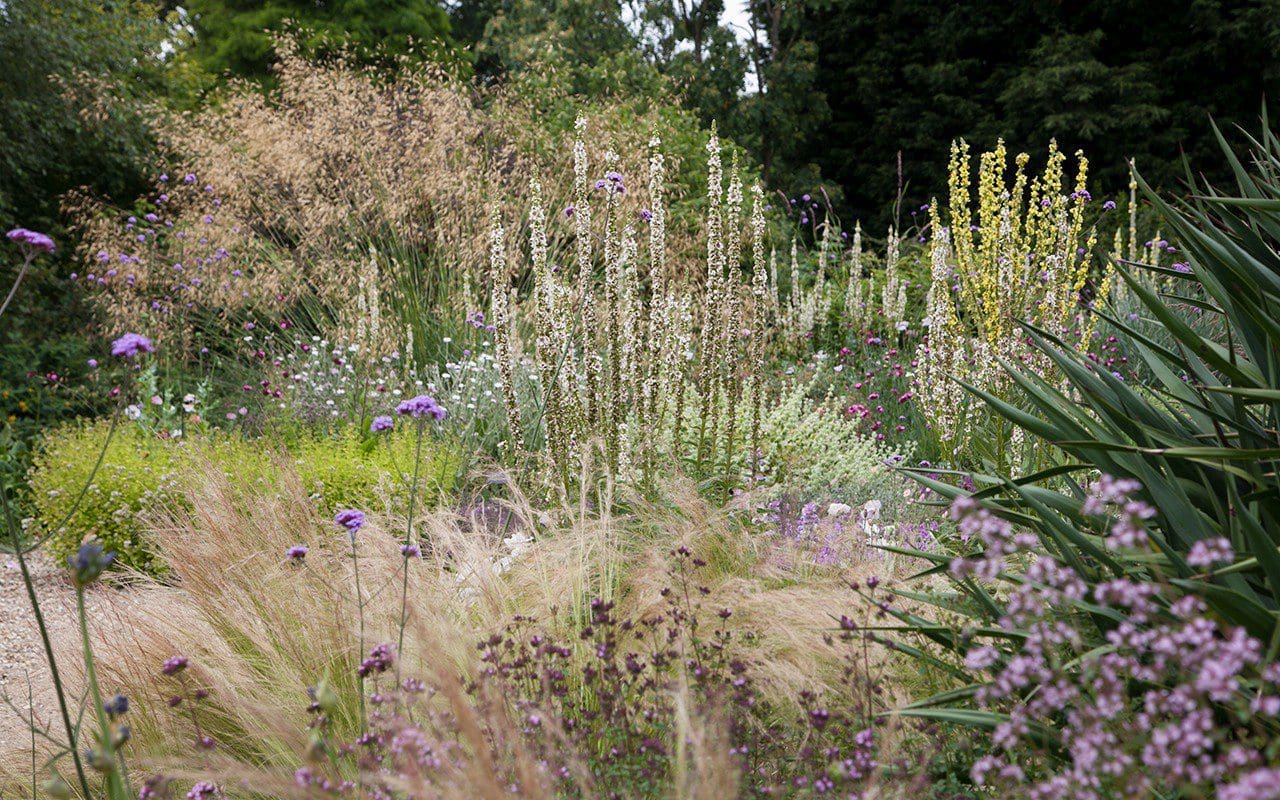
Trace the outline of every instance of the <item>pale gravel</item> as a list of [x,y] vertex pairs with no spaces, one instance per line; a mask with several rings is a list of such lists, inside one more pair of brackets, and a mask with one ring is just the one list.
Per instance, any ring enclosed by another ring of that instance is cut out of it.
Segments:
[[[30,751],[31,736],[25,719],[29,706],[34,709],[36,719],[56,732],[62,730],[44,650],[17,560],[11,553],[0,553],[0,754]],[[28,554],[27,560],[44,617],[55,642],[78,637],[74,591],[66,570],[57,566],[42,552]],[[91,592],[88,599],[90,614],[99,606]],[[21,716],[10,705],[18,707]]]

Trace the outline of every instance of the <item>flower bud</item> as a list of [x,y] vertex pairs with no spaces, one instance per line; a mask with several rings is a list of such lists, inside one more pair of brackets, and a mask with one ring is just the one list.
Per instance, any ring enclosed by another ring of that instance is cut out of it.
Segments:
[[327,681],[321,680],[316,688],[315,700],[318,707],[324,711],[331,711],[338,705],[339,699],[337,694]]
[[68,563],[71,569],[73,581],[77,588],[82,588],[96,581],[105,569],[109,567],[115,559],[115,553],[104,553],[101,545],[94,541],[90,541],[80,545],[76,554],[68,558]]
[[115,765],[114,759],[104,751],[96,749],[87,749],[85,752],[85,760],[92,769],[104,774],[108,774],[114,771]]
[[55,774],[42,784],[41,788],[45,795],[56,800],[70,800],[73,796],[72,790],[68,783],[59,775]]

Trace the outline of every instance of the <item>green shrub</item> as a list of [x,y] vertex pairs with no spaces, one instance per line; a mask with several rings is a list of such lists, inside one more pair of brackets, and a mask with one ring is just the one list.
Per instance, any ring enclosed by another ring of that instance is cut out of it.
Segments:
[[[198,465],[208,460],[236,477],[240,486],[273,481],[279,451],[292,459],[300,479],[322,514],[331,514],[338,508],[355,507],[402,518],[406,510],[415,456],[415,436],[412,429],[370,440],[351,429],[329,436],[302,434],[284,443],[220,432],[165,439],[123,420],[112,435],[110,420],[74,423],[49,431],[35,457],[29,478],[35,510],[35,536],[48,536],[47,551],[60,561],[71,555],[85,538],[96,537],[106,550],[116,552],[118,565],[153,574],[160,569],[146,538],[146,509],[185,502],[188,476],[196,474]],[[417,501],[429,509],[452,483],[458,458],[454,448],[424,439]]]

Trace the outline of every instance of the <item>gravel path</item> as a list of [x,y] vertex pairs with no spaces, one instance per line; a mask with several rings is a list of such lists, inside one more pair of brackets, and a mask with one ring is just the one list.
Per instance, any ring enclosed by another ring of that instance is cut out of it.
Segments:
[[[0,754],[30,749],[30,734],[26,724],[7,703],[11,703],[26,713],[28,705],[28,685],[37,718],[47,722],[57,719],[53,690],[42,645],[17,561],[10,553],[0,553]],[[75,595],[65,570],[56,567],[50,558],[41,553],[32,553],[27,559],[46,621],[54,638],[76,636]]]

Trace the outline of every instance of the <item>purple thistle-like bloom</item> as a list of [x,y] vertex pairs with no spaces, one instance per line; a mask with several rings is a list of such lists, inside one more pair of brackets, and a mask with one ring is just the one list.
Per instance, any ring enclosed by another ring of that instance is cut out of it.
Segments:
[[188,658],[181,656],[174,656],[167,659],[162,666],[162,674],[170,676],[175,675],[186,669],[189,663]]
[[302,545],[295,545],[287,549],[286,554],[287,559],[292,562],[302,562],[305,558],[309,551],[307,547]]
[[376,433],[391,430],[394,426],[394,419],[390,416],[383,415],[375,417],[372,422],[370,428],[371,432]]
[[418,418],[426,416],[431,416],[438,420],[443,420],[446,416],[445,410],[437,403],[435,399],[427,395],[420,395],[401,402],[396,409],[397,413]]
[[125,333],[112,343],[111,351],[113,355],[128,358],[141,353],[154,352],[155,348],[152,343],[147,337],[134,333]]
[[338,512],[334,518],[335,523],[349,530],[353,536],[357,532],[365,525],[366,519],[364,512],[353,509],[346,509]]
[[415,544],[405,544],[400,547],[401,552],[406,558],[411,557],[417,557],[421,555],[421,551],[419,546]]
[[16,228],[11,230],[6,234],[7,238],[22,247],[26,252],[35,253],[52,253],[56,249],[53,241],[48,235],[23,228]]

